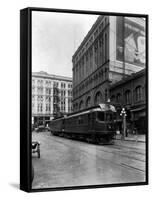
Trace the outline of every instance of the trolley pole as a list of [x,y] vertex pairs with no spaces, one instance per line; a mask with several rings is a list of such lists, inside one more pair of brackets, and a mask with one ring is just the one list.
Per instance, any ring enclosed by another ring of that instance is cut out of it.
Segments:
[[127,117],[126,113],[125,108],[122,108],[120,115],[122,116],[122,120],[123,122],[122,127],[123,125],[122,129],[123,128],[122,136],[122,140],[125,140],[126,132],[126,115]]

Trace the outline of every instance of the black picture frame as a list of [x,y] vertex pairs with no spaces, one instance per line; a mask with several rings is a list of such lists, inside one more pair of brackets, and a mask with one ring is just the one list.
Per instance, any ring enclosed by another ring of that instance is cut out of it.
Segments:
[[[20,10],[20,189],[27,192],[50,191],[59,190],[84,189],[93,188],[114,187],[127,186],[148,185],[148,15],[144,14],[121,13],[105,12],[94,11],[76,10],[57,9],[49,8],[43,8],[29,7],[24,9]],[[146,119],[146,164],[145,181],[141,182],[126,183],[97,185],[76,186],[70,187],[66,187],[48,188],[44,188],[32,189],[31,181],[32,175],[32,164],[31,159],[32,161],[31,144],[32,140],[31,135],[31,118],[32,114],[31,107],[31,98],[32,92],[31,88],[32,82],[31,83],[32,77],[32,19],[32,11],[48,12],[67,13],[84,14],[97,15],[101,15],[137,17],[141,17],[145,18],[146,24],[146,114],[147,112]]]

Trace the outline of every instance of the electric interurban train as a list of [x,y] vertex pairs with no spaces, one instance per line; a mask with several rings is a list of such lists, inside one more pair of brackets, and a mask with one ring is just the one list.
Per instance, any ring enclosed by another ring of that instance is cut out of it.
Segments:
[[106,144],[111,144],[113,143],[113,139],[116,133],[115,119],[116,111],[115,107],[114,106],[109,104],[110,103],[103,103],[96,106],[73,113],[66,116],[55,119],[53,119],[50,123],[50,129],[52,134],[55,135],[59,136],[87,141],[88,142]]

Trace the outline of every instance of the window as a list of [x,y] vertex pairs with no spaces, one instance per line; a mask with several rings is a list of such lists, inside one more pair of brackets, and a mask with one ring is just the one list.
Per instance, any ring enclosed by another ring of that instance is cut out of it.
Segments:
[[37,91],[40,95],[41,92],[42,95],[43,91],[43,87],[39,87],[38,86]]
[[57,88],[58,86],[58,82],[54,82],[53,84],[54,85],[52,86]]
[[109,69],[105,68],[105,78],[106,80],[108,73],[107,75],[108,70]]
[[115,95],[112,95],[111,98],[111,102],[115,102]]
[[71,96],[71,92],[72,91],[68,90],[68,96]]
[[40,104],[38,104],[37,109],[39,113],[40,110]]
[[78,118],[78,123],[81,124],[83,124],[83,118],[81,117]]
[[40,109],[41,113],[43,110],[43,106],[44,105],[40,104]]
[[61,84],[61,88],[65,88],[65,83],[62,82]]
[[131,91],[129,90],[128,89],[125,93],[125,100],[126,104],[130,104],[131,102]]
[[102,96],[101,92],[97,92],[95,96],[95,101],[94,99],[95,105],[96,105],[102,102]]
[[143,87],[140,86],[136,87],[135,92],[135,100],[138,101],[142,100],[142,88]]
[[97,119],[100,121],[104,121],[104,113],[102,112],[97,112]]
[[89,96],[86,101],[86,106],[87,108],[90,107],[91,103],[91,97]]
[[113,117],[112,113],[106,113],[106,121],[111,121]]
[[79,109],[83,109],[83,101],[81,101],[79,105]]
[[105,101],[109,100],[108,99],[108,91],[109,90],[105,89]]
[[96,66],[97,64],[98,66],[98,43],[96,41],[94,48],[95,54],[95,58],[94,58]]
[[90,124],[91,120],[91,114],[88,114],[88,121]]
[[121,101],[121,95],[122,94],[118,93],[116,98],[118,103],[119,102]]

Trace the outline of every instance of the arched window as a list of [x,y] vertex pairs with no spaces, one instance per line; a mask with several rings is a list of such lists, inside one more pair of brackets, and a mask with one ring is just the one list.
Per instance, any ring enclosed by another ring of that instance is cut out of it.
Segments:
[[109,100],[108,99],[108,91],[109,90],[105,89],[105,101]]
[[121,94],[119,92],[116,97],[116,100],[119,104],[121,101]]
[[138,101],[142,100],[142,87],[141,86],[137,86],[135,90],[135,100]]
[[131,91],[129,90],[128,89],[125,93],[125,100],[126,104],[130,104],[131,102]]
[[91,105],[91,97],[89,96],[86,101],[86,108],[90,107]]
[[112,95],[111,98],[110,98],[112,103],[115,102],[115,95]]
[[109,69],[105,68],[105,78],[106,80],[108,73],[107,75],[108,70]]
[[96,105],[102,102],[102,95],[100,91],[96,93],[94,102],[95,104]]
[[81,100],[79,104],[79,110],[83,109],[83,101]]
[[78,110],[78,103],[75,104],[75,109]]

